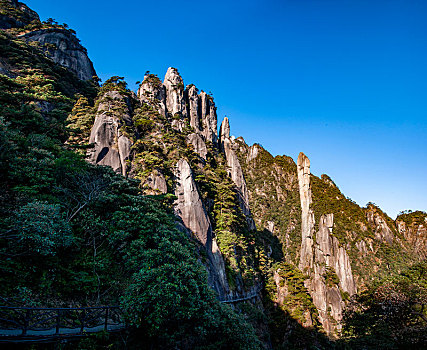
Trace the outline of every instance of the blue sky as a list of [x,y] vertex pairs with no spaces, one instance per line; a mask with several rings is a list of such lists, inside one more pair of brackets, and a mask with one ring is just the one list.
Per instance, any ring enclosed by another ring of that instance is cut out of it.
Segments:
[[70,25],[86,47],[100,77],[104,80],[113,75],[125,76],[130,88],[136,88],[135,82],[142,79],[146,70],[163,77],[169,65],[178,68],[186,84],[193,83],[200,89],[213,92],[218,108],[219,121],[226,115],[230,118],[232,134],[244,137],[248,144],[258,142],[273,154],[286,154],[296,159],[301,150],[309,157],[314,175],[325,173],[332,177],[343,192],[361,205],[373,201],[394,218],[400,210],[427,210],[427,0],[298,0],[196,1],[91,1],[23,0],[26,4],[39,13],[42,20],[50,17]]

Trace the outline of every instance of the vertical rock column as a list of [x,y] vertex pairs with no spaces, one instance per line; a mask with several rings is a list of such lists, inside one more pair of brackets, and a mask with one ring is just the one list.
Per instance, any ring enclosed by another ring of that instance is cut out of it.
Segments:
[[308,268],[311,268],[313,264],[313,240],[315,220],[314,219],[314,214],[310,206],[312,202],[310,183],[310,162],[307,156],[301,152],[298,157],[297,164],[298,179],[302,214],[301,228],[302,234],[302,240],[300,254],[299,268],[303,271]]
[[166,91],[161,81],[157,76],[152,74],[149,74],[145,76],[143,81],[138,90],[137,95],[141,103],[146,103],[151,106],[156,110],[163,116],[166,116]]
[[89,142],[95,146],[88,151],[88,161],[94,164],[105,165],[111,166],[117,172],[125,176],[128,168],[127,162],[130,157],[132,143],[130,139],[121,132],[120,128],[124,123],[130,125],[132,120],[127,102],[123,96],[118,91],[108,91],[102,98],[98,108],[94,124],[91,131]]
[[163,84],[166,90],[166,107],[169,118],[172,118],[172,126],[177,130],[181,131],[185,126],[185,120],[187,117],[187,110],[185,101],[184,96],[184,86],[182,77],[179,74],[176,68],[169,67],[165,76]]
[[225,154],[229,173],[238,190],[239,202],[241,208],[246,218],[248,225],[251,230],[255,230],[256,228],[255,224],[250,211],[249,202],[249,196],[246,184],[241,166],[237,156],[233,148],[233,142],[230,136],[230,130],[229,121],[227,117],[225,117],[221,125],[220,132],[220,145],[221,149]]
[[217,291],[221,298],[229,293],[229,288],[226,276],[224,261],[222,255],[212,234],[212,227],[210,221],[198,192],[197,186],[193,178],[193,174],[189,164],[185,159],[180,159],[177,164],[175,169],[176,187],[175,194],[177,198],[175,205],[175,212],[182,220],[186,228],[190,230],[204,246],[206,249],[208,260],[206,267],[209,273],[209,283],[213,289]]

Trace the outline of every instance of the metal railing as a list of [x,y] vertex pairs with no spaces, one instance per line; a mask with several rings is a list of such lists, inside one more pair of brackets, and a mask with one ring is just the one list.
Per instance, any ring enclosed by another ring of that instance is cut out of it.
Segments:
[[81,336],[90,333],[105,331],[111,332],[123,329],[126,327],[121,309],[117,306],[86,307],[76,308],[38,308],[20,307],[0,306],[0,341],[2,338],[21,337],[55,337],[59,336],[64,337]]

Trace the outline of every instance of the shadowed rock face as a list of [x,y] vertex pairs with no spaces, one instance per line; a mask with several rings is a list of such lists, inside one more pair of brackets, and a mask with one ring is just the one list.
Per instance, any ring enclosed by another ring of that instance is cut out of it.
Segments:
[[93,65],[87,54],[86,49],[81,45],[79,41],[72,33],[67,30],[57,29],[45,29],[41,30],[38,30],[24,34],[21,37],[28,41],[36,41],[43,45],[49,44],[47,52],[48,56],[56,63],[66,68],[75,74],[81,80],[89,80],[96,75]]
[[15,0],[2,0],[3,4],[0,3],[0,5],[7,6],[15,10],[14,13],[10,12],[9,14],[0,14],[0,29],[20,28],[24,27],[33,21],[40,22],[38,14],[34,11],[24,4]]
[[89,142],[94,144],[94,148],[88,151],[88,159],[91,163],[110,166],[117,172],[126,176],[128,166],[127,161],[130,157],[132,143],[126,136],[121,133],[120,128],[123,123],[114,113],[114,109],[123,109],[128,112],[120,115],[125,123],[131,123],[131,119],[126,101],[120,93],[116,91],[110,91],[104,95],[98,109],[94,124],[91,130]]
[[250,229],[252,230],[256,229],[255,224],[250,211],[249,204],[249,195],[243,173],[240,163],[236,154],[233,148],[234,146],[234,141],[230,137],[230,130],[229,121],[227,117],[225,117],[221,125],[220,130],[220,145],[221,149],[225,154],[227,162],[228,167],[228,171],[230,175],[238,190],[239,202],[241,208],[246,217],[247,222]]
[[152,190],[150,191],[146,191],[146,194],[152,195],[161,194],[166,194],[167,192],[167,184],[165,178],[162,173],[157,170],[156,170],[148,176],[146,181],[144,185],[150,188]]
[[310,207],[312,200],[310,185],[310,160],[301,152],[298,157],[297,164],[298,180],[302,213],[301,215],[302,219],[301,224],[302,238],[302,242],[301,246],[299,268],[303,271],[307,268],[312,267],[313,257],[313,244],[314,222],[314,213]]

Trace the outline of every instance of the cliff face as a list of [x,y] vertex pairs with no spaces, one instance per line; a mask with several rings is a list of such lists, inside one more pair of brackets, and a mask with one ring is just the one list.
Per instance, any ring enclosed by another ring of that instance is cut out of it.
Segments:
[[110,91],[103,95],[99,104],[93,128],[92,126],[89,142],[95,146],[88,153],[88,158],[91,163],[102,165],[107,165],[113,168],[113,170],[126,176],[128,171],[128,166],[127,162],[130,158],[132,143],[130,139],[122,133],[121,127],[125,125],[131,125],[132,121],[129,108],[128,101],[117,91]]
[[0,29],[20,28],[24,27],[32,22],[40,22],[38,14],[34,11],[24,4],[16,0],[0,0]]
[[[183,88],[184,83],[177,70],[170,67],[163,82],[152,74],[146,75],[135,98],[112,95],[113,105],[99,104],[97,119],[91,134],[99,135],[90,161],[111,166],[117,170],[141,180],[145,194],[173,193],[177,198],[173,208],[189,234],[194,237],[205,253],[204,263],[209,275],[209,283],[218,293],[220,298],[243,297],[255,291],[259,283],[258,272],[249,275],[248,271],[263,271],[269,279],[268,271],[276,271],[273,280],[277,288],[274,299],[297,315],[305,308],[315,308],[298,317],[301,324],[307,326],[318,324],[331,336],[337,336],[341,328],[342,317],[348,298],[355,294],[376,274],[386,275],[392,266],[402,266],[409,256],[405,253],[396,259],[394,252],[409,252],[408,242],[420,231],[423,237],[423,226],[411,226],[405,222],[400,223],[400,232],[386,215],[373,207],[361,208],[342,194],[332,179],[325,175],[319,178],[311,174],[309,158],[301,152],[296,163],[288,156],[273,157],[259,145],[247,146],[243,139],[231,137],[228,117],[223,120],[218,137],[216,109],[212,98],[192,85]],[[268,270],[277,262],[289,264],[301,282],[302,294],[291,290],[287,274],[281,275],[284,267]],[[413,238],[418,252],[423,252],[423,240]],[[236,229],[239,225],[239,214],[245,220],[245,230]],[[128,147],[123,148],[118,140],[128,137]],[[113,150],[107,159],[101,150],[106,148]],[[119,116],[109,116],[110,109],[120,111]],[[252,287],[245,281],[245,273],[251,277]],[[290,296],[299,302],[290,308]],[[227,181],[232,185],[232,192],[228,192]],[[250,265],[251,258],[258,266]],[[243,237],[251,232],[250,238]],[[125,102],[127,97],[132,103]]]
[[246,216],[248,225],[251,230],[256,229],[254,221],[253,221],[249,206],[249,196],[246,184],[240,163],[234,150],[236,145],[230,136],[230,128],[229,121],[227,117],[225,117],[221,125],[220,132],[220,143],[221,149],[224,153],[226,158],[228,167],[228,171],[233,181],[236,185],[238,192],[239,203],[244,215]]
[[74,34],[67,30],[52,28],[54,29],[46,29],[38,30],[23,34],[21,37],[27,41],[34,41],[39,42],[42,46],[46,48],[46,54],[56,63],[66,68],[78,76],[79,80],[91,80],[96,74],[92,63],[87,54],[87,50],[82,46]]
[[427,213],[419,211],[414,211],[416,212],[405,213],[398,216],[396,220],[396,227],[399,233],[403,236],[405,241],[409,244],[409,248],[412,253],[421,260],[427,258]]
[[310,184],[310,160],[302,153],[300,153],[297,162],[298,178],[301,207],[301,230],[302,236],[299,267],[303,271],[308,268],[311,268],[313,263],[314,216],[311,206],[312,202],[312,198]]

